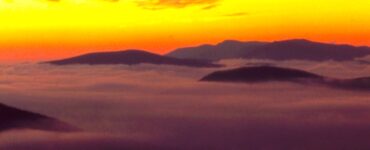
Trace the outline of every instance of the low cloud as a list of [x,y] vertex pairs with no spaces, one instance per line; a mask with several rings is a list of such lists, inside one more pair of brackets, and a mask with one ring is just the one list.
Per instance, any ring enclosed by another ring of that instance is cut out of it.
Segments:
[[210,9],[216,7],[219,0],[137,0],[137,4],[141,7],[148,9],[152,9],[154,10],[158,9],[171,8],[184,8],[190,6],[199,5],[203,6],[203,9]]
[[[139,7],[152,10],[156,10],[168,8],[183,8],[191,6],[202,6],[200,7],[204,10],[207,10],[212,9],[218,6],[218,2],[221,0],[133,0],[133,2],[137,4]],[[63,2],[63,0],[44,0],[44,2],[49,2],[56,3]],[[102,1],[109,2],[113,3],[120,2],[123,0],[99,0]],[[5,1],[10,3],[15,1],[17,0],[7,0]]]
[[[45,3],[45,1],[50,2],[61,2],[64,0],[44,0]],[[100,1],[113,2],[118,2],[121,0],[102,0]],[[15,0],[4,0],[7,2],[13,2],[17,0]]]
[[[119,2],[121,0],[101,0],[101,1],[114,2]],[[46,1],[53,2],[60,2],[64,0],[48,0]]]
[[248,13],[244,12],[239,12],[235,13],[226,14],[223,16],[230,17],[236,17],[250,15]]

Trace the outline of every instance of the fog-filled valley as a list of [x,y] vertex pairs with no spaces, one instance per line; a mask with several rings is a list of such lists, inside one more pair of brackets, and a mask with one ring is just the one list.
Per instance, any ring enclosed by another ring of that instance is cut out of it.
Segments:
[[298,1],[288,0],[0,0],[0,150],[370,150],[370,0],[302,0]]
[[0,103],[54,117],[77,127],[82,131],[68,133],[33,130],[26,129],[5,131],[0,133],[0,149],[100,149],[165,150],[169,149],[180,150],[223,150],[228,149],[243,150],[247,149],[258,150],[294,150],[299,149],[306,150],[369,149],[370,129],[370,93],[366,91],[359,91],[336,89],[318,85],[308,85],[285,82],[272,82],[245,84],[199,82],[202,77],[214,71],[244,66],[271,65],[299,69],[326,76],[344,79],[370,76],[370,66],[358,61],[346,61],[342,62],[330,61],[319,62],[311,61],[279,61],[234,59],[220,61],[226,68],[196,68],[176,66],[143,64],[131,66],[125,65],[73,65],[59,66],[32,63],[0,65]]

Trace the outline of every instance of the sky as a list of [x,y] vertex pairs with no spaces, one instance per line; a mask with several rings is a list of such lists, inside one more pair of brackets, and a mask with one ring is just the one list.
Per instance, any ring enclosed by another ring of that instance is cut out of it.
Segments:
[[356,45],[370,45],[370,13],[369,9],[370,1],[366,0],[302,0],[298,1],[294,0],[0,0],[0,61],[37,61],[67,57],[89,52],[121,50],[133,48],[147,50],[159,54],[163,54],[179,47],[190,46],[208,43],[213,44],[229,39],[245,41],[271,41],[298,38],[303,38],[317,41],[335,43],[346,43]]

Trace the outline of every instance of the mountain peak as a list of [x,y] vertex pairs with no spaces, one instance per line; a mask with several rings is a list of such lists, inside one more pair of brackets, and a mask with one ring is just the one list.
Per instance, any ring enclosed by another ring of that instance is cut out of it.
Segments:
[[301,39],[297,38],[299,39],[290,39],[286,40],[276,41],[274,42],[285,42],[300,43],[317,43],[310,40],[301,38],[303,39]]
[[221,42],[216,45],[230,44],[243,43],[241,41],[235,40],[225,40]]
[[127,50],[115,51],[99,52],[95,52],[82,55],[80,56],[91,55],[95,55],[110,54],[120,54],[135,55],[150,54],[156,55],[153,53],[151,53],[144,50],[134,49],[129,49]]
[[119,51],[117,52],[124,53],[139,54],[150,54],[148,53],[153,54],[149,52],[144,50],[134,49],[130,49],[126,50]]

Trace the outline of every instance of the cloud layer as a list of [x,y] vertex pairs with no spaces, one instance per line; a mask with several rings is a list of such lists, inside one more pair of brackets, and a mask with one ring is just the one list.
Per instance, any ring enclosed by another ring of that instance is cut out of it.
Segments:
[[202,5],[204,9],[209,9],[215,7],[217,4],[218,0],[138,0],[137,2],[139,6],[149,9],[160,9],[172,7],[173,8],[182,8],[194,5]]
[[[5,104],[55,117],[84,129],[84,133],[63,134],[34,131],[13,131],[0,133],[0,149],[22,150],[27,149],[102,149],[127,149],[196,150],[207,149],[218,150],[233,149],[237,150],[254,149],[298,149],[315,150],[319,149],[334,150],[370,149],[367,139],[370,139],[370,116],[369,93],[335,90],[324,87],[307,86],[285,83],[241,84],[205,83],[196,81],[215,69],[208,69],[150,65],[128,66],[121,65],[113,66],[68,66],[60,67],[45,65],[21,64],[19,65],[0,65],[0,102]],[[230,68],[245,64],[250,65],[264,63],[274,63],[281,66],[303,69],[320,74],[337,77],[351,77],[365,76],[370,74],[369,66],[352,62],[324,62],[320,63],[300,61],[278,62],[258,60],[234,60],[225,62]]]
[[[212,8],[216,6],[219,0],[135,0],[136,3],[141,7],[148,9],[154,9],[173,8],[182,8],[194,5],[202,5],[204,9],[208,9]],[[100,1],[113,2],[118,2],[121,0],[102,0]],[[59,2],[63,0],[48,0],[46,1],[53,2]]]

